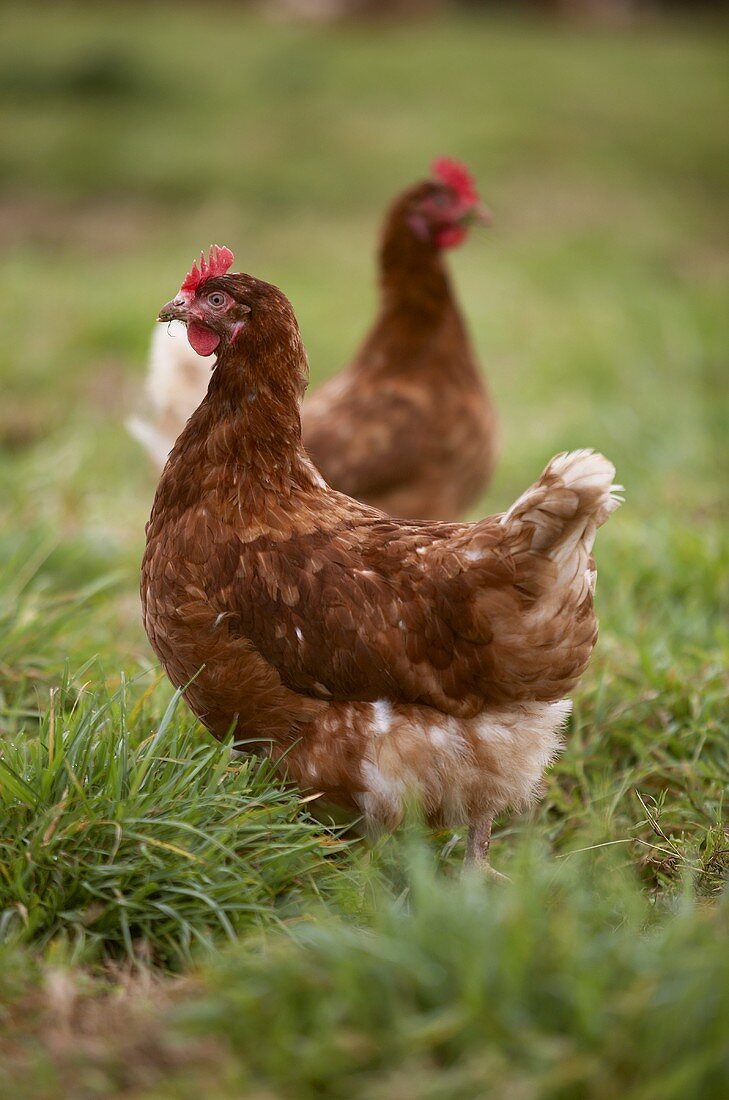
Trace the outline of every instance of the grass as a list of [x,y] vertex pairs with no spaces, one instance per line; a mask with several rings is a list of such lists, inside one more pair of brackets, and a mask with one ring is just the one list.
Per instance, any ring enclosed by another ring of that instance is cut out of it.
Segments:
[[1,1046],[7,1088],[28,1080],[31,1061],[38,1095],[113,1095],[192,1097],[200,1092],[223,1097],[338,1098],[463,1100],[508,1096],[669,1098],[723,1096],[729,1071],[726,1024],[729,1008],[729,961],[723,946],[729,929],[726,899],[711,908],[697,904],[687,883],[669,903],[652,905],[631,875],[605,854],[553,863],[546,848],[525,846],[514,869],[521,875],[518,888],[494,886],[479,879],[444,880],[417,849],[400,846],[392,855],[407,863],[406,889],[397,897],[380,890],[372,895],[366,927],[331,916],[294,924],[286,933],[226,946],[177,985],[137,979],[122,971],[96,983],[57,958],[41,974],[30,959],[6,951],[1,978],[7,1014],[13,1019],[15,1042]]
[[[729,1064],[723,1024],[729,1004],[727,959],[718,972],[706,967],[717,935],[726,931],[726,905],[715,919],[699,913],[687,899],[676,904],[671,920],[654,922],[645,901],[608,861],[548,867],[545,853],[532,852],[517,864],[525,884],[514,897],[477,883],[443,885],[420,867],[413,876],[408,905],[398,902],[382,906],[367,933],[348,924],[306,927],[291,944],[279,941],[263,955],[235,950],[212,973],[209,992],[183,1014],[199,1030],[225,1036],[255,1083],[272,1082],[289,1095],[301,1097],[390,1096],[457,1097],[521,1095],[719,1095]],[[678,989],[684,1016],[676,1013]]]
[[0,886],[0,935],[20,943],[46,945],[61,934],[71,942],[74,955],[85,959],[124,954],[129,960],[145,956],[154,966],[178,966],[189,961],[193,947],[236,937],[262,924],[281,922],[327,895],[327,861],[336,849],[336,840],[299,814],[296,802],[272,781],[269,765],[250,759],[233,762],[217,745],[194,735],[191,717],[177,717],[178,694],[173,695],[162,715],[147,712],[151,689],[133,700],[125,683],[114,693],[62,686],[54,690],[37,736],[11,742],[0,762],[2,856],[3,880]]
[[[171,1096],[338,1097],[715,1097],[728,1090],[726,945],[729,611],[727,324],[726,153],[721,126],[727,107],[724,42],[712,28],[661,23],[633,32],[589,32],[504,18],[457,18],[392,27],[275,25],[235,7],[55,5],[6,8],[0,58],[3,107],[0,165],[0,317],[2,321],[0,439],[0,1081],[21,1096]],[[243,267],[280,284],[294,301],[308,347],[314,383],[337,370],[361,336],[374,305],[372,245],[383,204],[442,151],[471,163],[495,216],[495,229],[452,256],[453,275],[500,410],[504,443],[497,477],[477,512],[505,507],[558,449],[592,444],[615,460],[628,500],[598,538],[600,643],[576,698],[567,746],[535,811],[499,821],[493,860],[513,881],[500,889],[456,877],[463,839],[449,834],[368,846],[311,817],[295,792],[281,790],[264,764],[239,759],[206,738],[158,675],[139,622],[137,574],[154,477],[121,424],[140,396],[150,324],[200,247],[215,239],[233,246]]]

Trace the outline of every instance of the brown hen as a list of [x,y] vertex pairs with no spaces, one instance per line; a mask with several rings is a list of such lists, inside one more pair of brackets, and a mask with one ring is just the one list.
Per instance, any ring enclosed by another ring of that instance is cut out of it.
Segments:
[[556,753],[570,705],[566,698],[585,669],[595,642],[593,542],[596,530],[618,505],[613,466],[588,450],[558,456],[507,512],[471,524],[399,522],[328,487],[302,446],[299,409],[307,377],[307,360],[291,305],[281,291],[246,274],[225,275],[233,256],[225,251],[187,278],[178,297],[159,314],[185,322],[192,342],[218,352],[207,394],[177,441],[162,475],[149,522],[141,585],[145,627],[155,652],[194,712],[215,736],[272,756],[291,782],[361,812],[370,825],[397,826],[409,797],[417,797],[433,825],[469,824],[468,860],[485,862],[492,817],[506,807],[525,805],[537,792],[544,769]]
[[[380,307],[373,326],[350,366],[315,391],[303,405],[303,438],[310,455],[331,486],[390,514],[409,519],[456,519],[480,498],[492,473],[496,455],[496,418],[488,390],[474,355],[453,292],[442,253],[465,240],[470,225],[489,222],[468,172],[456,162],[443,158],[433,164],[433,178],[413,186],[396,199],[387,216],[380,246]],[[154,419],[134,418],[129,427],[161,468],[186,420],[205,394],[214,358],[202,358],[188,345],[180,324],[155,330],[147,384]]]

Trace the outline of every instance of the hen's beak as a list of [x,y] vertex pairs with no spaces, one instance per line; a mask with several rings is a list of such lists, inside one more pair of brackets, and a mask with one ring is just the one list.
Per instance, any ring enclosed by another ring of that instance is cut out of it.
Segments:
[[470,226],[475,225],[485,227],[491,227],[493,220],[491,212],[483,203],[479,203],[469,210],[463,222]]
[[186,323],[188,320],[188,311],[185,302],[181,299],[174,299],[163,306],[158,315],[158,321],[163,322],[178,320]]

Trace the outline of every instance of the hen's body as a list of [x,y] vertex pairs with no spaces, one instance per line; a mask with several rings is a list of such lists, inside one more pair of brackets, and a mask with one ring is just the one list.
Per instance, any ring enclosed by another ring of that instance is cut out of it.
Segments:
[[[432,240],[415,237],[407,221],[408,208],[422,187],[410,189],[396,200],[385,223],[380,250],[381,303],[373,326],[351,364],[308,397],[302,408],[303,441],[317,468],[335,489],[395,516],[410,519],[457,519],[481,496],[490,478],[496,461],[496,418],[486,384],[475,358],[447,273],[442,249]],[[147,386],[153,419],[134,418],[129,427],[161,468],[185,422],[205,394],[214,360],[200,357],[189,347],[181,325],[158,327],[153,337]]]
[[145,625],[154,649],[193,710],[217,738],[228,735],[282,761],[290,780],[364,812],[369,821],[395,825],[411,791],[421,799],[433,823],[487,822],[495,811],[529,800],[558,745],[560,728],[570,706],[564,699],[585,668],[596,638],[591,550],[597,526],[614,510],[613,467],[601,456],[583,451],[554,459],[541,478],[507,513],[474,524],[400,523],[331,489],[320,478],[301,446],[298,407],[306,364],[292,311],[281,293],[244,275],[214,281],[252,304],[250,331],[221,352],[208,392],[175,446],[161,479],[148,528],[141,583]]

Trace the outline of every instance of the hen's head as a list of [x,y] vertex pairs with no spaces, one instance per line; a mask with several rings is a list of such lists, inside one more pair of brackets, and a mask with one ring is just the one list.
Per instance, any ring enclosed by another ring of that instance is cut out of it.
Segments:
[[188,341],[200,356],[208,356],[263,333],[269,341],[276,329],[298,332],[294,315],[288,299],[276,287],[245,274],[227,274],[234,260],[234,254],[226,247],[211,246],[208,259],[201,253],[199,264],[195,263],[183,282],[177,296],[163,307],[158,316],[160,322],[181,321],[187,326]]
[[431,178],[409,189],[395,205],[395,216],[404,219],[412,233],[419,239],[442,249],[458,246],[466,238],[469,228],[475,225],[491,225],[491,214],[481,202],[472,176],[462,163],[443,156],[432,163]]

